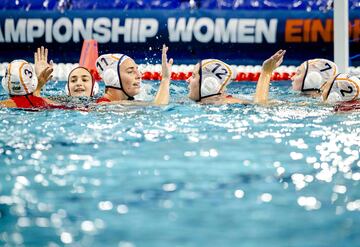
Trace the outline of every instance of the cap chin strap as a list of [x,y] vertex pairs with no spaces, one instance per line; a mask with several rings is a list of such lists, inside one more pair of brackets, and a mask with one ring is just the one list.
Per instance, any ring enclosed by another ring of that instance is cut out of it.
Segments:
[[122,83],[120,73],[120,65],[122,60],[125,55],[122,55],[118,61],[117,64],[117,71],[120,87],[120,88],[108,86],[105,88],[111,88],[120,90],[127,96],[127,100],[134,100],[134,97],[131,96],[127,94],[127,93],[124,89]]
[[314,91],[320,92],[320,89],[312,88],[307,89],[303,88],[305,87],[306,76],[307,78],[309,68],[309,64],[308,59],[305,64],[306,68],[305,69],[305,73],[303,78],[301,92],[305,92]]
[[199,99],[195,101],[197,102],[200,102],[202,98],[201,94],[202,78],[202,60],[200,60],[199,65]]
[[203,82],[202,77],[203,77],[202,72],[202,61],[200,61],[199,78],[199,99],[195,101],[197,102],[201,102],[202,99],[209,98],[209,97],[221,95],[221,93],[220,92],[212,94],[210,94],[206,96],[202,96],[201,91]]
[[[306,61],[306,65],[305,73],[303,79],[302,85],[301,92],[314,92],[320,93],[322,90],[323,85],[324,87],[323,79],[320,73],[321,72],[313,71],[309,72],[309,61],[310,60]],[[309,87],[311,88],[305,88],[305,86]],[[319,84],[317,87],[314,85],[316,85]],[[317,82],[318,80],[318,83],[315,83]]]
[[325,99],[323,100],[327,100],[331,91],[335,81],[336,81],[337,77],[341,74],[339,73],[340,74],[336,75],[331,83],[331,85],[328,91]]
[[209,97],[221,95],[221,93],[215,93],[217,94],[206,95],[208,96],[203,96],[199,101],[203,100],[201,99],[209,98]]

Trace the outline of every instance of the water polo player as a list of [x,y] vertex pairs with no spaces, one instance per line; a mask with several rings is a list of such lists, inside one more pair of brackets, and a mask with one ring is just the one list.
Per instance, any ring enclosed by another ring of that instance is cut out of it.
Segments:
[[262,71],[257,84],[256,91],[253,102],[246,100],[233,97],[226,93],[226,87],[236,76],[236,72],[227,64],[219,60],[213,59],[209,59],[203,60],[196,64],[192,76],[188,78],[187,82],[189,83],[189,98],[197,102],[208,104],[231,104],[235,103],[242,104],[249,104],[251,103],[264,104],[268,103],[268,98],[270,81],[273,70],[279,66],[282,63],[285,52],[284,50],[280,50],[264,62],[262,67]]
[[299,66],[297,68],[295,75],[291,77],[292,83],[292,89],[296,91],[301,91],[305,95],[315,97],[321,96],[321,92],[325,83],[332,78],[338,73],[338,69],[335,63],[326,59],[312,59],[306,61]]
[[34,91],[38,89],[38,81],[42,83],[46,83],[46,81],[50,79],[51,75],[52,69],[45,69],[41,74],[40,72],[39,80],[38,79],[35,73],[33,66],[24,60],[15,60],[8,64],[6,70],[5,75],[2,79],[2,86],[9,95],[11,99],[0,101],[0,105],[4,107],[15,108],[49,108],[56,107],[55,103],[48,99],[40,97],[34,95]]
[[67,82],[65,86],[65,92],[68,96],[79,97],[92,97],[98,93],[99,91],[99,87],[92,74],[87,68],[83,67],[75,67],[69,74]]
[[[87,68],[79,66],[75,68],[69,73],[67,81],[65,87],[65,91],[66,95],[74,97],[91,97],[97,94],[99,90],[99,87],[92,74]],[[47,68],[52,68],[52,61],[48,64],[48,49],[43,47],[37,49],[37,52],[34,53],[35,67],[36,74],[39,75],[39,73]],[[43,84],[39,82],[38,89],[33,93],[37,96],[40,96],[41,87],[45,86],[46,80]]]
[[337,103],[344,102],[355,101],[359,100],[360,88],[360,79],[355,76],[350,75],[345,73],[340,73],[327,82],[324,86],[324,89],[322,94],[322,98],[323,102],[332,104]]
[[[96,62],[96,66],[99,74],[103,80],[106,88],[105,95],[98,99],[97,103],[120,103],[135,104],[129,101],[133,101],[135,96],[140,93],[141,85],[142,81],[141,80],[142,75],[138,69],[138,67],[134,60],[128,56],[123,54],[104,54],[99,57]],[[167,54],[168,48],[163,44],[162,55],[162,79],[160,83],[159,89],[153,102],[156,105],[168,104],[169,100],[169,88],[171,72],[173,61],[173,59],[167,60]]]

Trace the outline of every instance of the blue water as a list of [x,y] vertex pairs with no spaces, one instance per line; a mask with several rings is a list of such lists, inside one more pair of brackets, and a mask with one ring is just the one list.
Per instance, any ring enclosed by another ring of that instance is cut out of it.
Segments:
[[[114,246],[118,247],[219,246],[269,246],[273,247],[306,246],[360,246],[360,163],[359,158],[360,136],[360,113],[335,114],[331,108],[318,105],[316,100],[306,99],[289,92],[290,83],[274,83],[271,90],[272,97],[293,102],[271,107],[247,106],[199,106],[185,99],[186,89],[183,83],[175,83],[172,87],[172,102],[167,107],[106,107],[90,112],[62,111],[58,110],[37,112],[0,109],[0,246]],[[253,94],[255,87],[254,83],[232,84],[230,91],[236,95]],[[48,89],[47,95],[59,95],[64,85],[60,83]],[[301,101],[307,101],[308,105],[300,105]]]

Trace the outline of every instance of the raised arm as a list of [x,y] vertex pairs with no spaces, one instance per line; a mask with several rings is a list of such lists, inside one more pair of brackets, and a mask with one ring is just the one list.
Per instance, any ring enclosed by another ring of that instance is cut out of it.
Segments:
[[40,96],[41,91],[42,87],[46,84],[46,82],[50,80],[52,77],[51,73],[53,72],[53,65],[51,60],[49,65],[48,60],[48,49],[42,46],[41,48],[37,48],[37,52],[34,53],[35,72],[38,79],[38,84],[36,89],[33,94],[36,96]]
[[279,50],[272,56],[269,59],[265,60],[262,66],[262,70],[260,76],[258,80],[255,94],[254,99],[254,103],[257,104],[266,104],[269,102],[268,101],[270,82],[273,70],[275,70],[282,62],[286,51],[284,50]]
[[170,91],[169,93],[171,75],[172,69],[173,59],[171,58],[168,62],[167,58],[167,54],[168,48],[166,45],[163,45],[162,52],[162,79],[160,83],[160,85],[153,103],[156,105],[165,105],[169,103],[169,97]]

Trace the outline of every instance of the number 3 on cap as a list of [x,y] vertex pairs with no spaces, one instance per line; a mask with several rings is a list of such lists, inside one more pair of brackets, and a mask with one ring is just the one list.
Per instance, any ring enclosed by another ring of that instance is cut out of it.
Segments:
[[24,69],[24,74],[30,78],[31,80],[33,75],[32,71],[28,70],[29,69]]

